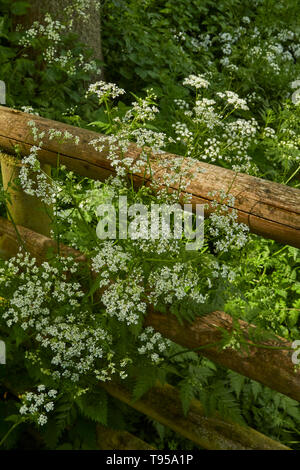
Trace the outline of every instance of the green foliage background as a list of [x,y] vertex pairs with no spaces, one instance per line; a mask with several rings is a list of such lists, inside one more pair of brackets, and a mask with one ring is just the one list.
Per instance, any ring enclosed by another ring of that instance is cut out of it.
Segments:
[[[281,30],[292,30],[299,41],[299,24],[300,6],[297,0],[278,1],[272,0],[226,0],[217,2],[209,0],[104,0],[101,7],[105,79],[141,97],[151,87],[158,96],[161,112],[155,123],[156,128],[172,135],[172,125],[175,121],[174,99],[192,100],[192,92],[182,85],[183,79],[190,74],[209,73],[212,86],[212,93],[226,89],[237,91],[243,98],[254,91],[257,97],[250,106],[249,117],[255,117],[261,126],[270,125],[283,140],[287,125],[299,132],[299,108],[295,111],[286,106],[291,93],[290,82],[300,78],[300,59],[296,56],[288,62],[278,57],[279,75],[267,64],[262,65],[261,59],[250,61],[246,53],[249,48],[258,45],[265,50]],[[13,29],[13,17],[26,13],[29,2],[0,0],[0,78],[7,84],[7,105],[19,109],[23,106],[30,106],[43,116],[85,127],[89,122],[106,119],[104,111],[92,99],[86,100],[85,93],[91,76],[78,67],[72,77],[58,64],[46,64],[42,54],[46,45],[34,40],[30,50],[25,50],[18,43],[22,33]],[[167,380],[180,387],[184,411],[195,396],[203,402],[208,412],[217,409],[225,416],[246,424],[297,449],[300,445],[299,436],[300,412],[297,403],[233,372],[228,371],[193,353],[183,353],[171,362],[177,374],[166,371]],[[300,287],[299,273],[300,261],[299,250],[253,236],[241,256],[237,255],[234,261],[237,274],[235,289],[242,295],[230,298],[224,308],[244,319],[291,340],[299,339]],[[160,448],[188,448],[192,446],[156,422],[149,422],[142,416],[105,395],[79,400],[75,404],[62,400],[56,415],[36,445],[42,448],[81,449],[96,448],[94,421],[131,431]],[[297,168],[295,160],[287,158],[272,142],[264,140],[255,148],[254,157],[260,172],[259,176],[285,183]],[[243,16],[250,19],[248,30],[232,46],[231,60],[236,66],[235,70],[226,69],[221,62],[223,55],[220,33],[234,34],[241,25]],[[2,385],[0,389],[0,439],[12,424],[3,418],[16,415],[17,399]],[[6,441],[7,448],[30,447],[32,428],[24,422]],[[153,383],[153,371],[146,370],[132,387],[135,397],[142,395]],[[22,373],[15,365],[22,364],[21,357],[16,357],[10,367],[0,369],[1,378],[9,372],[10,382],[19,386]],[[84,54],[88,58],[90,53],[83,45],[75,42],[72,33],[64,38],[63,48],[73,50],[75,67],[77,55]],[[118,112],[121,117],[130,104],[130,97],[118,103]],[[199,47],[197,41],[207,34],[212,38],[208,48]],[[249,34],[257,27],[261,34],[255,39]],[[300,187],[296,178],[289,180],[291,186]],[[91,405],[100,401],[104,404],[99,415],[99,407]],[[180,149],[174,145],[170,150],[180,153]],[[289,50],[291,41],[286,39],[285,46]],[[179,352],[181,347],[174,345],[174,353]],[[83,238],[84,230],[76,235]]]

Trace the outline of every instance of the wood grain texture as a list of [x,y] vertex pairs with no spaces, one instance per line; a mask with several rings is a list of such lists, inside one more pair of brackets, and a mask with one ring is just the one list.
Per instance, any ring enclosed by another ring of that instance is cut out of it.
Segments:
[[[225,367],[240,373],[296,400],[300,401],[300,369],[296,373],[291,358],[292,350],[275,350],[255,347],[251,346],[247,353],[229,348],[221,351],[217,346],[199,350],[200,354]],[[157,312],[149,307],[144,323],[145,326],[152,326],[163,335],[182,346],[190,349],[202,347],[221,340],[220,327],[227,331],[232,331],[232,320],[230,316],[223,312],[218,311],[196,318],[193,323],[186,323],[180,324],[174,315]],[[39,262],[43,261],[50,250],[56,250],[56,245],[54,241],[23,227],[18,226],[18,231],[28,250]],[[18,245],[18,238],[15,230],[11,222],[4,218],[0,217],[0,233],[4,234],[11,239],[16,253]],[[78,261],[85,263],[86,259],[81,253],[69,247],[61,246],[60,251],[62,255],[69,256],[73,254]],[[266,342],[265,346],[291,348],[291,344],[278,336],[276,341]],[[254,327],[245,322],[239,322],[247,340],[249,329]]]
[[[235,198],[235,205],[238,215],[239,221],[247,224],[252,232],[265,237],[300,248],[300,190],[240,173],[236,174],[232,171],[202,162],[196,162],[194,169],[195,177],[191,182],[187,192],[192,195],[192,204],[202,204],[212,201],[211,191],[229,190]],[[78,128],[62,123],[31,115],[4,107],[0,107],[0,148],[9,153],[13,153],[14,145],[18,145],[21,155],[27,155],[34,141],[27,124],[29,120],[34,120],[39,130],[47,132],[50,128],[62,131],[66,130],[72,134],[80,137],[79,145],[69,142],[60,144],[56,141],[43,138],[43,148],[40,152],[40,161],[56,166],[58,155],[61,163],[66,165],[69,169],[81,175],[100,180],[104,180],[115,172],[107,158],[107,148],[98,153],[89,143],[100,135],[96,133],[85,129]],[[167,170],[158,164],[154,155],[151,163],[157,175],[161,175]],[[133,143],[127,154],[138,160],[140,151]],[[143,172],[133,175],[134,185],[139,186],[143,181]],[[179,157],[175,155],[171,155],[172,160]],[[198,174],[199,169],[205,172]],[[171,157],[167,153],[166,158]]]
[[212,416],[206,416],[201,404],[198,400],[194,400],[186,417],[183,413],[181,402],[178,391],[172,386],[168,384],[154,387],[140,399],[136,401],[132,401],[131,394],[125,387],[115,383],[106,382],[101,386],[111,395],[135,409],[149,416],[155,420],[166,426],[205,449],[212,450],[289,450],[289,448],[278,442],[273,440],[251,428],[246,426],[242,426],[233,422],[222,418],[216,414]]
[[103,450],[156,450],[155,448],[127,431],[115,430],[105,426],[97,424],[96,429],[98,449]]
[[[198,353],[225,367],[235,371],[294,399],[300,402],[300,370],[295,371],[291,356],[292,356],[291,343],[279,337],[274,341],[268,341],[261,344],[267,348],[252,346],[249,337],[249,332],[254,326],[240,320],[239,323],[248,343],[247,351],[235,350],[230,348],[220,349],[218,345],[199,350]],[[216,311],[195,319],[193,323],[184,322],[180,324],[174,315],[152,311],[148,311],[145,321],[145,326],[151,326],[162,334],[176,343],[189,349],[194,349],[219,342],[222,338],[221,329],[229,332],[233,330],[232,317],[224,312]],[[267,349],[272,347],[281,349]]]
[[[95,1],[91,1],[87,10],[88,20],[83,20],[74,8],[72,17],[73,23],[72,32],[77,34],[80,41],[86,46],[92,49],[94,58],[103,61],[103,57],[101,45],[101,30],[100,11],[95,9]],[[49,13],[52,19],[58,21],[65,23],[67,21],[63,11],[67,6],[71,6],[71,2],[67,0],[47,0],[47,2],[39,0],[30,0],[30,7],[26,15],[18,16],[13,17],[13,27],[20,25],[26,29],[29,29],[35,20],[42,24],[45,24],[45,14]],[[67,18],[69,20],[72,18]]]

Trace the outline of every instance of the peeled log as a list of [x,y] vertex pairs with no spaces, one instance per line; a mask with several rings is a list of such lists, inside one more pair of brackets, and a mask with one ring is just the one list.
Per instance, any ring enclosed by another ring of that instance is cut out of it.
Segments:
[[[295,400],[300,401],[300,370],[295,371],[291,356],[292,356],[291,343],[277,336],[278,340],[261,343],[261,347],[250,346],[248,351],[238,351],[230,348],[222,349],[215,346],[199,350],[198,354],[202,355],[221,365],[261,383],[272,389],[284,394]],[[202,347],[220,341],[222,337],[220,328],[227,331],[233,331],[232,318],[224,312],[216,311],[197,318],[192,323],[184,322],[183,326],[179,323],[174,315],[150,311],[145,318],[144,325],[153,327],[164,336],[178,344],[189,349]],[[247,341],[249,329],[255,327],[243,321],[238,320]],[[267,349],[275,347],[281,350]]]
[[[261,383],[300,402],[300,370],[294,372],[294,366],[291,359],[291,351],[283,350],[278,351],[264,348],[250,347],[250,351],[246,354],[229,348],[221,351],[216,347],[208,347],[198,352],[213,361]],[[144,322],[145,326],[152,326],[166,337],[182,346],[190,349],[198,348],[221,340],[220,326],[228,331],[232,331],[232,322],[231,317],[223,312],[213,312],[195,319],[193,323],[180,324],[174,315],[156,312],[149,307],[147,315]],[[57,249],[56,243],[52,240],[23,227],[18,226],[18,230],[28,250],[39,262],[43,261],[49,251]],[[0,217],[0,233],[5,234],[18,245],[18,238],[15,230],[11,222],[4,218]],[[67,256],[74,255],[78,262],[86,262],[86,258],[81,253],[63,245],[59,245],[61,254]],[[277,337],[279,341],[267,343],[264,345],[291,348],[291,344],[281,338]],[[239,322],[247,338],[247,330],[253,327],[244,321]]]
[[[0,152],[1,168],[3,188],[8,194],[10,199],[6,203],[8,214],[8,218],[12,220],[14,224],[24,226],[44,235],[50,236],[52,207],[46,205],[36,196],[28,195],[20,185],[16,185],[15,182],[20,176],[20,172],[22,165],[19,159]],[[4,257],[12,251],[11,241],[4,235],[0,241],[0,252]],[[41,168],[46,175],[51,175],[51,166],[42,163]]]
[[228,420],[225,420],[216,415],[209,417],[205,415],[202,405],[198,400],[193,400],[187,416],[183,414],[181,402],[178,391],[173,387],[169,385],[159,386],[154,387],[140,399],[136,401],[132,402],[130,392],[124,387],[115,383],[106,382],[101,386],[111,395],[116,398],[148,416],[166,426],[205,449],[212,450],[289,450],[289,448],[278,442],[273,440],[249,427],[237,424]]
[[[252,232],[265,237],[300,248],[300,190],[276,183],[229,170],[202,162],[195,162],[194,170],[197,175],[191,182],[187,192],[192,195],[192,204],[203,204],[212,201],[211,191],[229,191],[235,198],[235,208],[238,214],[239,221],[247,224]],[[107,148],[98,153],[88,142],[100,136],[98,133],[43,118],[0,106],[0,148],[9,153],[14,153],[13,145],[18,145],[21,155],[27,155],[34,141],[27,124],[28,120],[34,120],[39,130],[47,132],[51,128],[64,132],[66,130],[72,134],[80,137],[80,142],[78,146],[68,141],[61,144],[54,140],[49,141],[45,136],[43,147],[39,154],[41,162],[56,166],[58,152],[60,156],[60,162],[76,173],[95,179],[104,180],[115,172],[107,158]],[[157,174],[167,171],[157,164],[157,160],[154,155],[150,161]],[[133,143],[127,153],[131,156],[138,159],[140,151]],[[139,186],[143,181],[143,172],[133,175],[134,185]],[[205,173],[197,174],[196,169],[205,170]],[[171,156],[173,160],[177,158],[176,154]]]
[[97,424],[96,430],[97,436],[97,442],[99,450],[156,450],[155,448],[130,433],[126,431],[114,430],[105,426]]

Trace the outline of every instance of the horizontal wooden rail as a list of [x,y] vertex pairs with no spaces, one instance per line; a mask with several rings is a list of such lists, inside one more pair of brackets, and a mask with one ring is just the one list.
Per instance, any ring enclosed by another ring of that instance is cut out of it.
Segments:
[[[232,171],[202,162],[195,162],[194,172],[197,176],[192,180],[187,192],[192,195],[192,204],[203,204],[212,201],[211,191],[229,191],[235,198],[235,205],[238,215],[239,221],[247,224],[252,232],[300,248],[300,190],[283,185],[244,174],[236,174]],[[45,131],[46,135],[43,139],[43,148],[40,152],[40,161],[56,166],[58,152],[60,156],[60,162],[65,165],[71,170],[81,175],[96,179],[103,180],[114,172],[107,157],[107,148],[98,153],[89,143],[100,135],[88,130],[24,113],[20,111],[0,106],[0,148],[9,153],[14,153],[14,145],[18,146],[21,155],[27,155],[32,145],[36,144],[27,124],[29,120],[34,120],[40,132]],[[47,137],[49,129],[55,129],[62,132],[67,131],[81,140],[78,145],[69,141],[61,143],[54,139],[50,141]],[[167,170],[158,164],[154,155],[151,162],[156,173],[161,175]],[[138,159],[140,151],[136,145],[132,144],[128,152],[129,156]],[[138,187],[143,182],[143,172],[132,175],[134,182]],[[179,156],[166,154],[166,158],[171,156],[173,160]],[[199,169],[206,172],[198,174]]]
[[[291,351],[267,349],[251,346],[248,354],[229,348],[222,351],[215,346],[200,350],[200,354],[224,366],[265,385],[296,400],[300,401],[300,371],[295,372],[291,357]],[[213,312],[195,319],[193,323],[186,322],[182,325],[178,322],[175,316],[171,314],[162,314],[149,308],[145,321],[145,325],[152,326],[166,337],[179,344],[189,349],[202,347],[220,341],[221,336],[220,327],[230,332],[232,328],[232,318],[223,312]],[[50,249],[55,250],[56,246],[54,241],[23,227],[18,226],[18,231],[28,250],[38,261],[43,261]],[[4,218],[0,217],[0,233],[6,234],[17,246],[18,238],[11,222]],[[70,255],[74,254],[78,261],[86,262],[86,258],[77,251],[69,247],[61,246],[60,250],[61,254]],[[266,347],[291,347],[290,343],[278,337],[279,340],[265,343]],[[239,322],[247,338],[247,330],[252,327],[244,321]]]
[[[156,450],[154,447],[126,431],[114,429],[98,424],[96,426],[96,432],[97,450]],[[35,428],[29,426],[27,430],[35,441],[42,446],[44,446],[44,441]],[[13,385],[6,380],[0,385],[4,385],[7,390],[8,391],[17,398],[19,398],[19,392],[16,384]]]
[[113,383],[108,383],[100,384],[109,394],[132,407],[173,430],[203,448],[210,450],[289,450],[289,448],[249,427],[240,425],[228,420],[222,418],[216,414],[213,416],[206,416],[202,404],[197,400],[193,400],[187,416],[184,416],[178,392],[175,387],[168,385],[154,387],[140,399],[136,401],[132,401],[130,392],[123,386]]
[[96,427],[97,443],[99,450],[157,450],[152,446],[128,432],[126,431],[115,430],[98,424]]
[[[175,387],[168,384],[162,385],[158,384],[137,401],[132,401],[130,391],[116,381],[99,384],[99,386],[113,397],[151,418],[164,425],[203,448],[210,450],[291,450],[290,448],[264,435],[250,427],[241,425],[222,418],[216,413],[212,416],[207,416],[201,403],[197,400],[192,400],[188,415],[184,415],[179,394]],[[156,450],[154,447],[125,431],[113,430],[98,424],[96,428],[97,438],[97,444],[100,450]],[[17,396],[18,392],[16,386],[6,382],[5,387]],[[32,430],[34,439],[40,440],[39,434]]]

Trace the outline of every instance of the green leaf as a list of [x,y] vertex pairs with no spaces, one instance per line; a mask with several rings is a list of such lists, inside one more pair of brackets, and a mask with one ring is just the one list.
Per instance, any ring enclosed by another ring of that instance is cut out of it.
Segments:
[[257,382],[253,381],[251,383],[252,394],[253,393],[255,399],[257,399],[257,397],[262,390],[262,386]]
[[5,421],[16,423],[19,421],[21,421],[21,419],[20,415],[12,415],[8,416],[6,419],[5,417]]
[[155,369],[153,367],[151,368],[148,367],[141,371],[139,376],[134,387],[132,395],[133,401],[135,401],[142,397],[144,394],[154,386],[157,379],[157,373]]
[[105,390],[100,389],[95,392],[91,393],[86,393],[76,400],[76,402],[82,414],[93,421],[98,422],[104,425],[107,425],[107,395]]
[[184,415],[187,415],[188,412],[190,407],[191,402],[194,398],[195,396],[193,388],[189,380],[185,380],[180,383],[180,396]]
[[89,122],[88,126],[95,126],[100,128],[101,129],[105,129],[105,130],[109,128],[110,126],[111,125],[102,121],[95,121],[90,123]]
[[234,392],[236,393],[237,397],[238,399],[245,382],[245,377],[235,372],[231,371],[229,371],[228,374],[230,381],[231,386]]

